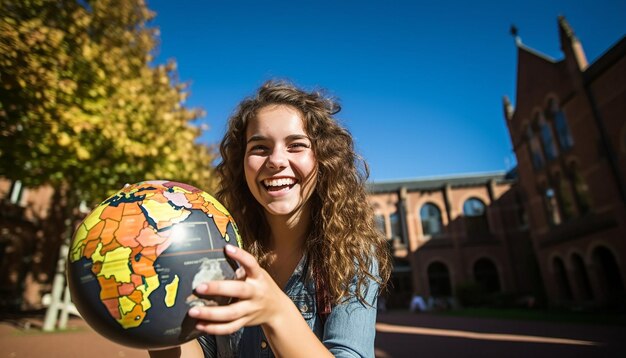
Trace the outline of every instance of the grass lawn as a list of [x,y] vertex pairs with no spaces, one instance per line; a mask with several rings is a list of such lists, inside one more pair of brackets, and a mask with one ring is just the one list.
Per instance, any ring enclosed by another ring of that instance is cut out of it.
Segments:
[[596,312],[580,312],[560,310],[536,309],[510,309],[488,308],[465,308],[453,310],[443,311],[436,314],[452,316],[467,317],[493,318],[502,319],[527,320],[552,322],[609,325],[619,325],[626,326],[626,314],[622,313]]

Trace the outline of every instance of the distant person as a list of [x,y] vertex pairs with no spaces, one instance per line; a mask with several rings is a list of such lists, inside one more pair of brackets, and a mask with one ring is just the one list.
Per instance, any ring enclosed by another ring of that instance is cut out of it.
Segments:
[[220,145],[222,161],[217,167],[222,186],[216,197],[229,209],[238,225],[243,241],[243,250],[229,245],[225,252],[242,266],[237,272],[241,280],[208,282],[198,287],[197,294],[228,296],[235,299],[230,305],[192,308],[188,313],[199,320],[197,328],[207,334],[176,349],[149,352],[152,357],[226,357],[230,356],[255,357],[265,350],[269,356],[294,357],[374,357],[374,345],[377,298],[390,273],[390,260],[386,243],[376,229],[364,186],[368,170],[355,151],[352,136],[332,117],[340,109],[334,101],[316,92],[306,92],[288,83],[271,81],[263,85],[254,96],[243,100],[229,121],[227,131]]
[[410,304],[410,311],[414,313],[427,311],[427,308],[426,303],[422,296],[415,294],[412,298]]

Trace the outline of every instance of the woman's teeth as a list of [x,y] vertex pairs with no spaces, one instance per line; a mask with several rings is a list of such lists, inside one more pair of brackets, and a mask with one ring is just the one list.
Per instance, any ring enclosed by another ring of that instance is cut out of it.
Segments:
[[272,187],[287,186],[295,184],[295,180],[294,180],[290,178],[281,178],[279,179],[267,179],[263,181],[264,185],[267,187]]
[[271,191],[277,191],[289,189],[291,187],[296,184],[296,180],[291,178],[279,178],[277,179],[267,179],[263,181],[264,187],[265,185],[266,190]]

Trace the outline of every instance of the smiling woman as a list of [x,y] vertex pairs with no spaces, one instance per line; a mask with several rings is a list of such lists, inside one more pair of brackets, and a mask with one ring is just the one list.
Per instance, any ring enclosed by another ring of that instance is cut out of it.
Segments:
[[171,351],[151,352],[151,356],[189,356],[222,357],[226,356],[255,357],[259,355],[297,357],[350,356],[373,357],[377,296],[389,277],[390,261],[386,241],[375,227],[364,184],[368,174],[366,165],[356,153],[351,134],[332,117],[340,108],[334,101],[317,92],[307,92],[283,82],[268,82],[253,96],[244,100],[230,119],[227,131],[220,147],[222,161],[217,167],[222,186],[216,197],[232,212],[242,237],[243,249],[227,247],[227,254],[241,265],[238,281],[212,281],[197,287],[197,294],[234,297],[236,301],[227,306],[200,307],[189,310],[189,315],[199,321],[196,328],[204,333],[198,340]]
[[308,210],[308,205],[303,205],[311,196],[315,183],[317,164],[310,140],[306,134],[303,124],[302,114],[294,108],[286,105],[270,105],[261,109],[248,125],[246,133],[247,141],[246,152],[244,162],[244,170],[248,187],[257,201],[269,215],[300,215]]

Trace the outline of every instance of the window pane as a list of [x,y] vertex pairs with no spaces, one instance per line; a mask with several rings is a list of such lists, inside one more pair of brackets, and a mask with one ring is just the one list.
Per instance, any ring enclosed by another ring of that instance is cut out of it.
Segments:
[[589,212],[590,208],[590,197],[587,184],[583,177],[581,176],[579,172],[575,170],[573,174],[574,185],[575,191],[575,195],[576,195],[581,213],[585,213]]
[[538,141],[532,130],[531,126],[527,126],[526,133],[527,146],[533,167],[535,169],[540,169],[543,167],[544,163],[543,155],[541,153],[540,146]]
[[566,150],[572,148],[574,143],[568,127],[566,119],[564,114],[561,110],[555,113],[555,122],[558,138],[561,145],[562,149]]
[[481,216],[485,214],[485,204],[480,200],[476,198],[471,198],[467,200],[466,200],[463,206],[463,212],[465,216],[473,217],[474,216]]
[[561,215],[558,204],[555,191],[553,188],[550,187],[546,189],[544,198],[546,206],[548,212],[548,216],[549,220],[552,225],[557,225],[561,223]]
[[442,226],[441,215],[440,211],[436,205],[430,203],[426,203],[420,210],[420,214],[423,232],[424,236],[432,235],[436,235],[442,233]]
[[541,125],[541,137],[543,144],[545,155],[548,160],[552,160],[556,158],[557,155],[556,148],[553,138],[552,131],[548,123],[543,122]]
[[468,238],[473,239],[480,239],[489,233],[489,226],[487,220],[485,204],[477,198],[469,198],[463,205],[463,211],[465,218],[465,222]]
[[391,234],[392,238],[399,238],[402,242],[402,233],[400,220],[399,215],[398,213],[394,213],[390,215]]

